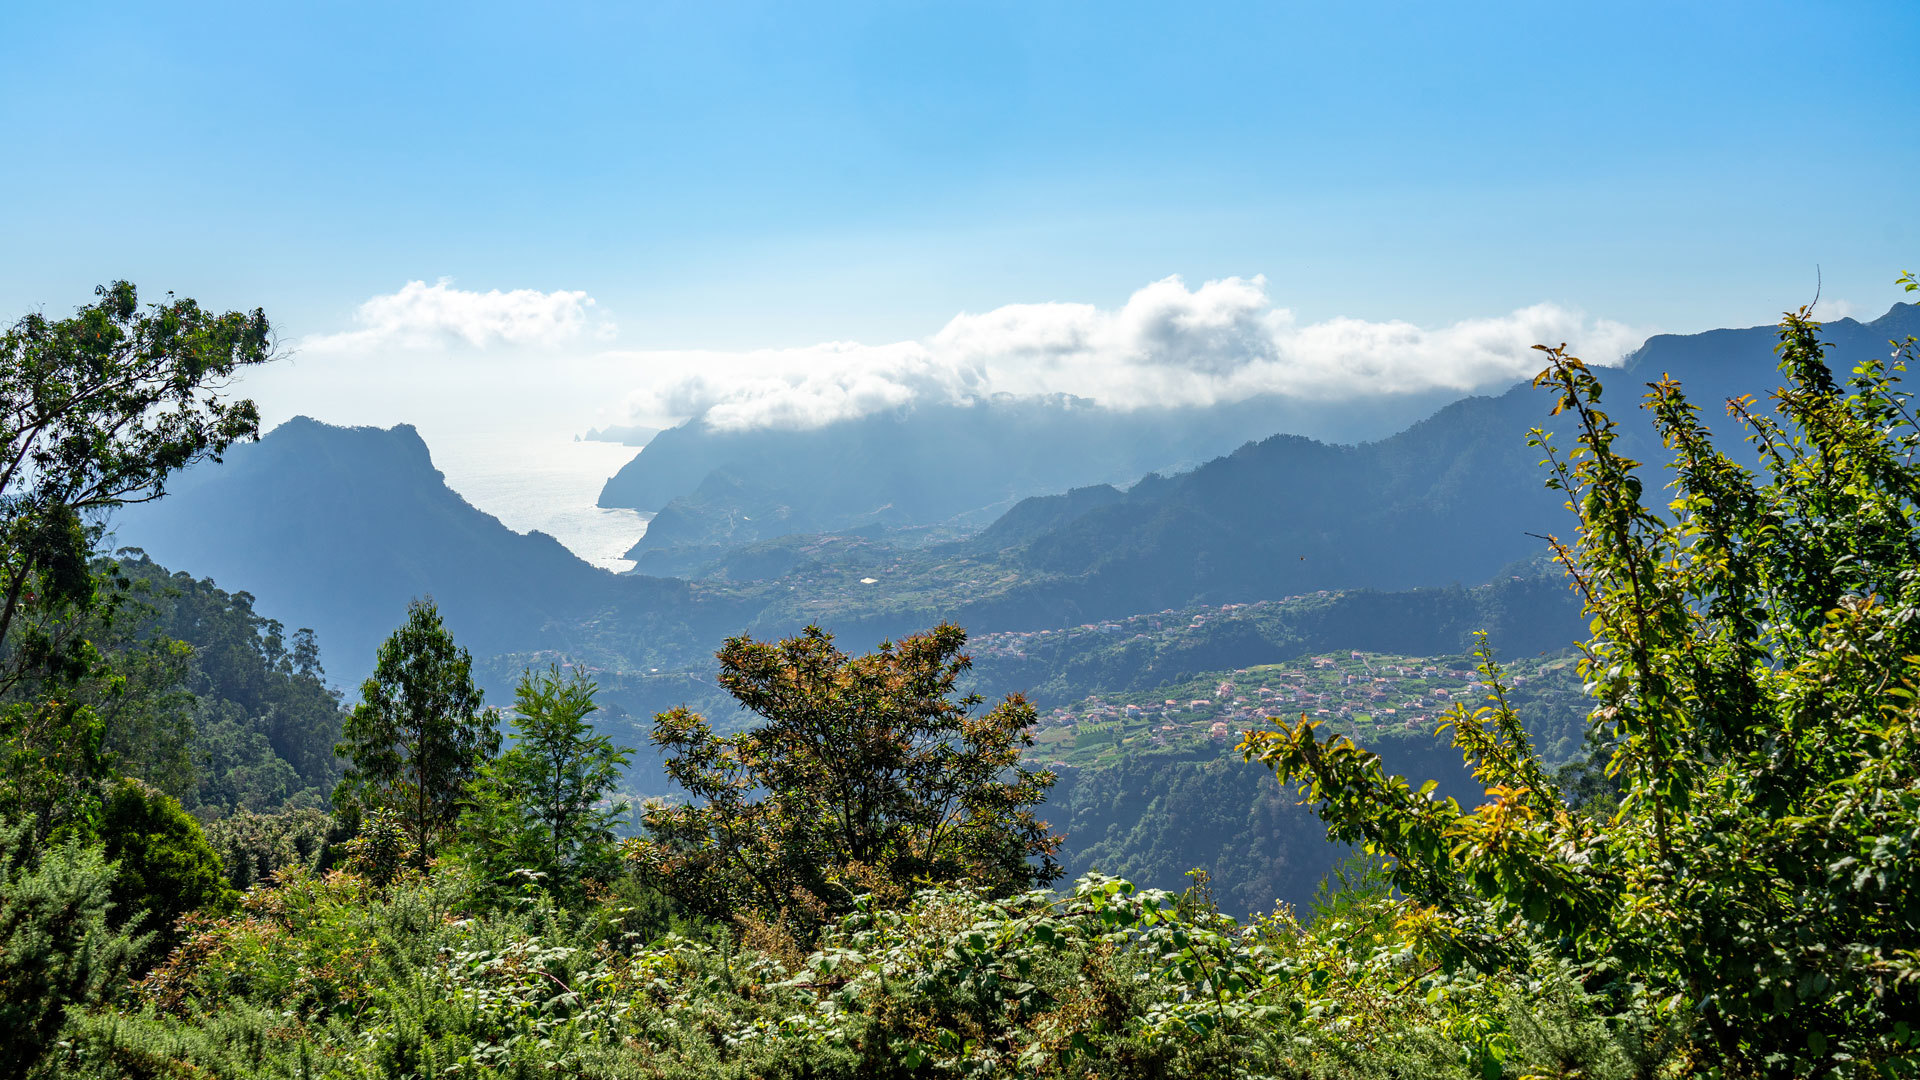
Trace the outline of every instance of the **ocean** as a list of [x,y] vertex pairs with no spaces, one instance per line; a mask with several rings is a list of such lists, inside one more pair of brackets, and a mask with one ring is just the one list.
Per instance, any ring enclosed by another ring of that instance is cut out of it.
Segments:
[[518,532],[544,531],[587,562],[618,573],[633,567],[623,555],[645,532],[651,513],[598,507],[594,504],[605,481],[640,451],[634,447],[602,442],[574,441],[568,432],[462,428],[430,430],[421,424],[421,434],[449,486],[476,507]]

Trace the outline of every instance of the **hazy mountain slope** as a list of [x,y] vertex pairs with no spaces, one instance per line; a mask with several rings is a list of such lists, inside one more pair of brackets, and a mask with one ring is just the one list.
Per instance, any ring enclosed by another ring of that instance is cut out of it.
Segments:
[[447,488],[416,431],[405,424],[389,430],[334,427],[299,417],[228,454],[225,464],[200,466],[179,479],[165,499],[125,509],[114,519],[118,544],[141,547],[160,562],[181,566],[256,595],[259,609],[291,627],[310,626],[328,646],[330,673],[350,680],[370,669],[374,648],[401,622],[409,599],[432,594],[460,642],[480,656],[566,646],[578,621],[608,605],[666,611],[685,606],[687,588],[681,583],[615,576],[581,561],[548,535],[515,533]]
[[598,504],[659,511],[630,556],[649,567],[685,570],[725,547],[797,532],[840,530],[868,525],[922,525],[973,515],[988,520],[1020,497],[1090,484],[1129,481],[1148,471],[1192,467],[1252,438],[1282,430],[1311,430],[1336,439],[1390,433],[1453,395],[1395,395],[1360,403],[1313,406],[1272,398],[1211,407],[1114,412],[1077,398],[997,399],[967,406],[933,405],[835,423],[813,430],[714,431],[695,421],[661,433],[604,487]]
[[999,550],[1025,542],[1094,510],[1122,501],[1125,495],[1109,483],[1073,489],[1063,494],[1033,497],[1023,500],[979,534],[965,542],[971,550]]
[[[1058,501],[1028,500],[1007,514],[1008,555],[1035,571],[1063,578],[995,599],[995,604],[1047,603],[1093,618],[1205,600],[1234,600],[1335,588],[1397,589],[1483,580],[1508,563],[1538,553],[1542,543],[1529,534],[1568,532],[1559,497],[1542,489],[1541,453],[1526,444],[1529,428],[1559,429],[1561,446],[1573,443],[1564,418],[1550,417],[1550,394],[1521,384],[1498,396],[1459,400],[1391,438],[1357,446],[1334,446],[1295,436],[1274,436],[1176,477],[1148,476],[1119,498],[1034,534],[1019,523],[1050,515]],[[1612,389],[1607,403],[1626,432],[1622,451],[1645,460],[1659,460],[1656,438],[1636,404],[1644,383],[1669,373],[1682,381],[1708,418],[1721,417],[1724,398],[1748,392],[1763,396],[1777,383],[1771,327],[1653,338],[1619,370],[1601,373]],[[1901,304],[1870,324],[1842,319],[1827,326],[1834,364],[1843,370],[1890,339],[1920,331],[1920,308]],[[1001,534],[998,523],[981,536]]]
[[[1349,588],[1391,589],[1483,581],[1509,562],[1539,551],[1527,532],[1565,531],[1524,438],[1530,426],[1552,426],[1545,394],[1518,386],[1503,395],[1457,401],[1389,439],[1357,446],[1330,445],[1295,436],[1272,437],[1176,477],[1148,477],[1123,494],[1092,489],[1017,506],[981,536],[1004,546],[963,553],[976,564],[961,576],[982,581],[925,604],[907,595],[923,581],[890,571],[835,616],[836,624],[891,633],[942,615],[979,630],[1060,625],[1206,601],[1217,603]],[[698,657],[738,629],[787,630],[754,614],[815,587],[800,562],[785,581],[771,553],[765,583],[723,588],[600,572],[545,536],[515,534],[447,488],[414,429],[341,429],[301,418],[179,479],[166,499],[119,515],[119,541],[256,595],[261,613],[320,632],[334,676],[350,681],[370,666],[373,648],[397,624],[410,597],[434,594],[460,639],[479,656],[558,649],[639,663],[642,656]],[[1609,405],[1623,421],[1635,420],[1636,384],[1669,371],[1686,381],[1711,417],[1716,398],[1775,385],[1770,327],[1651,339],[1610,382]],[[1827,327],[1842,362],[1920,328],[1916,307],[1904,304],[1869,325],[1843,319]],[[888,484],[924,489],[901,454],[884,441],[844,444],[824,473],[889,475]],[[949,446],[937,460],[962,478],[986,470],[984,454]],[[1038,477],[1057,446],[1010,439]],[[769,477],[754,476],[762,497],[787,496]],[[924,562],[932,570],[951,556],[931,551]],[[1642,459],[1657,460],[1648,436],[1640,440]],[[919,431],[890,418],[880,430]],[[789,467],[812,475],[818,463],[796,462]]]

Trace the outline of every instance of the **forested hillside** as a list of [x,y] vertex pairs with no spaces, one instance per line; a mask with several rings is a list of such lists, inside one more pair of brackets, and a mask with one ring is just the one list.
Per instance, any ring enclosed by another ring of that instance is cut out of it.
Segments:
[[119,650],[154,661],[142,669],[141,692],[109,704],[106,744],[124,771],[157,785],[203,819],[223,818],[235,812],[324,807],[341,770],[334,751],[342,714],[340,693],[327,685],[316,636],[309,628],[291,632],[254,612],[250,594],[225,592],[210,581],[168,571],[142,555],[112,564],[110,579],[126,598],[103,638]]

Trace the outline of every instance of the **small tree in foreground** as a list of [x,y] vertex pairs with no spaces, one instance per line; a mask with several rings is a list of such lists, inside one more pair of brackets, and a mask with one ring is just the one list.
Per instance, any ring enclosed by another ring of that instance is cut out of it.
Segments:
[[1394,884],[1420,905],[1408,925],[1448,962],[1499,971],[1530,952],[1559,956],[1620,1008],[1649,1008],[1691,1025],[1700,1067],[1731,1076],[1911,1075],[1920,1040],[1920,724],[1920,465],[1920,433],[1896,380],[1915,343],[1858,364],[1844,386],[1827,365],[1817,326],[1804,308],[1781,323],[1779,355],[1788,383],[1765,413],[1746,397],[1726,403],[1751,433],[1757,473],[1717,451],[1695,408],[1669,378],[1652,384],[1644,402],[1672,456],[1671,498],[1663,509],[1647,505],[1639,465],[1616,452],[1617,425],[1601,410],[1601,384],[1580,360],[1554,348],[1536,384],[1553,387],[1578,439],[1565,454],[1536,429],[1552,479],[1579,520],[1574,544],[1553,544],[1594,625],[1581,669],[1595,703],[1590,724],[1622,796],[1610,817],[1570,809],[1538,762],[1489,662],[1493,706],[1450,716],[1454,740],[1487,790],[1484,804],[1470,811],[1384,772],[1379,759],[1343,738],[1321,739],[1309,720],[1249,735],[1241,747],[1317,802],[1332,837],[1392,859]]
[[497,752],[501,739],[496,711],[482,709],[483,692],[473,683],[471,653],[455,644],[431,600],[410,603],[407,621],[379,647],[374,674],[361,685],[362,701],[344,721],[338,753],[351,763],[334,796],[342,807],[387,808],[400,815],[412,837],[418,859],[431,859],[434,842],[453,825],[464,805],[467,786]]
[[599,708],[593,701],[598,685],[579,671],[564,677],[556,665],[543,673],[525,672],[518,686],[511,721],[515,736],[511,747],[486,768],[473,786],[473,802],[460,822],[461,842],[486,880],[497,881],[506,873],[524,869],[548,875],[549,883],[565,886],[618,866],[613,829],[628,805],[609,799],[631,752],[614,746],[609,736],[595,734],[588,717]]
[[628,857],[649,881],[700,912],[723,918],[745,913],[777,917],[805,933],[829,915],[846,912],[857,893],[899,898],[920,884],[961,880],[1000,896],[1054,880],[1061,873],[1053,855],[1060,842],[1033,813],[1055,776],[1019,766],[1021,750],[1032,745],[1033,708],[1017,695],[977,716],[978,696],[955,697],[954,680],[970,667],[962,628],[947,624],[852,658],[816,626],[778,644],[734,636],[719,650],[720,684],[764,725],[731,737],[716,736],[702,718],[682,708],[657,716],[652,740],[668,753],[667,772],[693,798],[688,804],[651,806],[644,815],[650,838],[629,843]]

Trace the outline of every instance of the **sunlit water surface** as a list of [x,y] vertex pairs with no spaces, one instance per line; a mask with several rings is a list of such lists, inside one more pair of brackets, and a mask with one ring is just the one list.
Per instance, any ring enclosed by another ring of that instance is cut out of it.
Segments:
[[603,509],[594,505],[605,481],[639,452],[633,447],[603,442],[573,441],[571,435],[513,430],[425,430],[421,433],[448,485],[470,503],[517,532],[541,531],[553,536],[586,562],[618,573],[632,568],[624,553],[644,534],[650,514],[627,509]]

